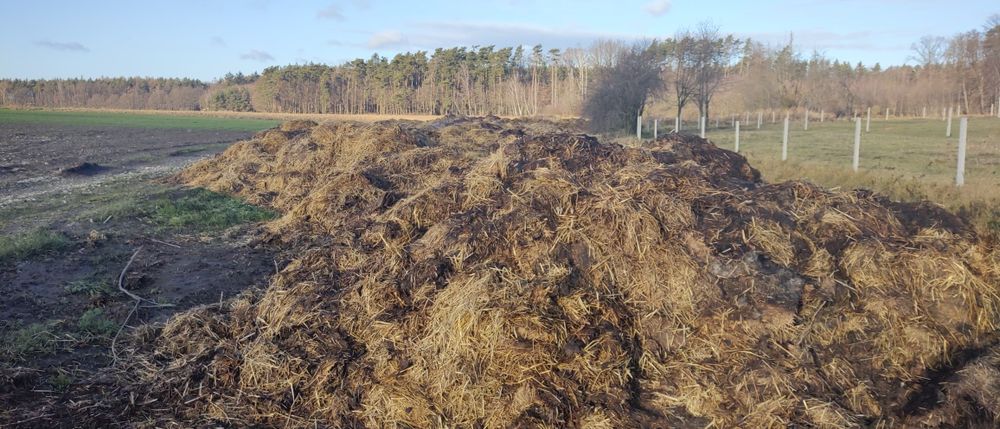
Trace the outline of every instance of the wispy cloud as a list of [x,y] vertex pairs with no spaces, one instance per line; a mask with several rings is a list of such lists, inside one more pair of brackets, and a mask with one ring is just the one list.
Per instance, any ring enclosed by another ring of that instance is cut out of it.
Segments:
[[366,46],[371,49],[401,47],[406,44],[406,38],[398,31],[390,30],[388,31],[383,31],[373,34],[369,39]]
[[899,37],[910,37],[909,32],[889,31],[860,31],[843,33],[823,30],[801,30],[789,32],[762,32],[738,34],[739,37],[747,38],[773,45],[782,45],[792,41],[796,47],[811,50],[842,49],[868,51],[896,51],[901,49],[906,50],[908,45],[896,43],[880,43],[881,40],[893,40]]
[[47,40],[35,41],[35,45],[53,50],[64,51],[89,52],[89,48],[77,42],[59,42]]
[[588,45],[597,39],[617,39],[634,40],[639,37],[633,35],[599,32],[575,28],[556,28],[504,23],[421,22],[409,26],[405,34],[395,30],[381,32],[373,34],[366,45],[371,49],[430,49],[441,47],[481,45],[514,46],[541,44],[546,47],[563,48]]
[[648,13],[654,16],[661,16],[665,14],[670,11],[671,5],[671,0],[653,0],[645,4],[643,9]]
[[215,36],[211,37],[210,41],[212,45],[224,47],[227,46],[227,45],[225,41],[222,37],[218,36]]
[[263,62],[274,61],[274,57],[270,54],[266,52],[255,49],[241,55],[240,58],[244,60],[249,60]]
[[340,21],[346,20],[342,12],[340,7],[336,4],[329,4],[326,8],[319,10],[316,14],[317,18],[324,19],[330,19]]

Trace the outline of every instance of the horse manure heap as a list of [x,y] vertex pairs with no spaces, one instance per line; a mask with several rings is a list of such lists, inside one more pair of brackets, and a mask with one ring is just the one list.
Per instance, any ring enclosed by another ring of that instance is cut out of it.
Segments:
[[712,427],[993,426],[1000,412],[1000,349],[996,340],[1000,303],[1000,251],[954,215],[930,203],[897,203],[867,191],[834,192],[803,182],[766,184],[744,158],[693,136],[668,135],[634,148],[605,143],[556,122],[448,117],[435,122],[325,123],[294,121],[262,133],[184,171],[175,180],[239,196],[284,214],[266,226],[266,235],[295,255],[264,290],[178,314],[161,328],[142,330],[126,342],[131,352],[120,361],[131,420],[199,426],[215,423],[312,427]]

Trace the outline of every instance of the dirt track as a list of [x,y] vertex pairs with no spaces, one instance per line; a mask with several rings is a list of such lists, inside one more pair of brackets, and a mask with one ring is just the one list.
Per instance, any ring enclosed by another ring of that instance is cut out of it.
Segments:
[[[171,129],[118,128],[0,123],[0,207],[25,199],[105,181],[109,178],[124,175],[157,175],[176,170],[196,159],[223,150],[229,143],[251,136],[251,132]],[[104,167],[90,175],[67,173],[63,171],[87,162]]]

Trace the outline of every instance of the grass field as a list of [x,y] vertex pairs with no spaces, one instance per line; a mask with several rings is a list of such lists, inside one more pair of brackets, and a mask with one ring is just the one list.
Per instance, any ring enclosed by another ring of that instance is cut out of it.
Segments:
[[[872,120],[870,134],[863,131],[859,172],[852,171],[854,121],[811,121],[807,132],[801,122],[790,123],[788,161],[781,161],[782,125],[766,123],[757,131],[755,117],[749,126],[741,126],[741,151],[770,183],[801,178],[828,187],[872,189],[900,200],[929,199],[966,215],[978,225],[1000,231],[1000,118],[973,117],[969,121],[965,184],[961,189],[955,186],[959,121],[954,119],[952,138],[945,137],[945,122],[939,119]],[[720,147],[732,150],[734,146],[734,129],[724,123],[722,129],[709,129],[706,136]]]
[[165,114],[158,112],[90,111],[48,110],[24,110],[0,109],[0,123],[22,123],[105,127],[160,128],[241,131],[257,131],[273,127],[282,121],[274,119],[247,118],[192,114]]

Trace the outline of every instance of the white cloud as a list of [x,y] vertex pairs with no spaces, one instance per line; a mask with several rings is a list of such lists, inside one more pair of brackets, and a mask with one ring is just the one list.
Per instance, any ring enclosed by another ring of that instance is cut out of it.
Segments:
[[257,61],[261,62],[274,61],[274,57],[268,53],[260,50],[254,49],[250,51],[241,55],[240,58],[244,60],[248,60]]
[[661,16],[665,14],[670,10],[671,6],[671,0],[653,0],[644,5],[644,10],[648,13],[654,16]]
[[34,42],[36,45],[50,49],[61,51],[66,51],[89,52],[89,48],[77,42],[57,42],[46,40]]
[[386,31],[373,34],[365,46],[371,49],[431,49],[443,47],[471,46],[475,45],[484,46],[493,45],[501,47],[542,45],[547,48],[564,48],[586,46],[598,39],[616,39],[635,40],[640,38],[634,35],[599,32],[575,28],[557,28],[505,23],[446,22],[442,21],[413,23],[408,29],[405,37],[397,31]]
[[316,13],[317,18],[326,19],[331,19],[341,21],[345,20],[345,17],[342,13],[340,7],[336,4],[330,4],[330,5]]
[[783,46],[791,40],[797,49],[812,50],[840,49],[870,51],[892,51],[908,49],[908,45],[903,45],[891,43],[880,43],[880,41],[897,37],[910,37],[905,32],[887,31],[860,31],[843,33],[823,30],[810,29],[791,32],[758,32],[737,34],[737,37],[748,38],[774,46]]
[[375,49],[391,47],[397,47],[405,44],[405,39],[401,33],[393,30],[374,33],[369,39],[366,46],[371,49]]

